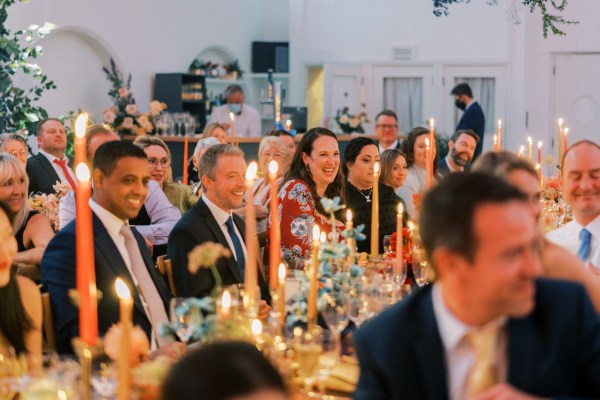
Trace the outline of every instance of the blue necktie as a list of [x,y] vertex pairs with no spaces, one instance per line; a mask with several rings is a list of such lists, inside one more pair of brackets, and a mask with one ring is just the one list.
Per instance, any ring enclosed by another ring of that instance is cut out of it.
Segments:
[[581,244],[577,254],[578,258],[582,260],[586,260],[589,256],[590,250],[590,243],[591,235],[590,231],[584,228],[580,230],[580,234]]
[[242,245],[236,232],[234,228],[233,220],[230,215],[226,222],[227,229],[230,237],[233,244],[236,257],[236,261],[239,269],[242,280],[244,279],[245,261]]

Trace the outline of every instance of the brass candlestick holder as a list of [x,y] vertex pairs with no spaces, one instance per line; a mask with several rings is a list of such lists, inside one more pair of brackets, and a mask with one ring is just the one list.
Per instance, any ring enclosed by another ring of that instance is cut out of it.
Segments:
[[103,353],[103,345],[101,339],[98,339],[97,343],[93,345],[88,344],[79,338],[74,338],[72,341],[73,348],[77,356],[78,356],[81,367],[81,394],[83,400],[92,400],[92,386],[91,382],[92,376],[92,370],[93,358]]

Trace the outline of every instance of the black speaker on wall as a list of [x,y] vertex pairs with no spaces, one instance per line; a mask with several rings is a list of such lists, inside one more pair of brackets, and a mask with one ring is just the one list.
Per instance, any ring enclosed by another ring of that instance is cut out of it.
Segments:
[[278,73],[285,73],[289,72],[289,42],[252,42],[252,49],[251,53],[252,57],[252,72],[257,73],[265,73],[270,69]]

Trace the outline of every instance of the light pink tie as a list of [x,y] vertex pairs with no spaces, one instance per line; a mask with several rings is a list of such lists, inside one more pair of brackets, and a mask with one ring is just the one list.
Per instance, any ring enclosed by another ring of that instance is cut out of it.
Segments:
[[129,225],[124,224],[120,231],[125,239],[125,244],[130,258],[132,271],[138,284],[141,295],[147,304],[153,331],[159,345],[159,347],[169,342],[160,336],[160,327],[162,323],[168,322],[168,317],[164,307],[164,304],[158,291],[147,269],[139,248],[138,243],[133,234]]

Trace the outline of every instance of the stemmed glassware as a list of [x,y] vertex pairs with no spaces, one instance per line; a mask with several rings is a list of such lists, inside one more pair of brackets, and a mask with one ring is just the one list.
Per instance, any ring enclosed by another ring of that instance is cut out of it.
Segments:
[[430,267],[425,255],[425,251],[422,247],[415,245],[413,248],[413,274],[416,282],[419,287],[421,287],[429,283],[429,272]]
[[186,344],[193,338],[202,325],[203,319],[202,313],[198,307],[192,306],[187,303],[185,298],[173,298],[170,302],[170,318],[176,334],[181,341]]
[[322,330],[318,327],[314,329],[303,331],[299,328],[294,332],[293,345],[296,360],[298,364],[300,373],[303,379],[306,393],[310,393],[315,381],[315,375],[319,362],[319,358],[323,352],[323,341]]

